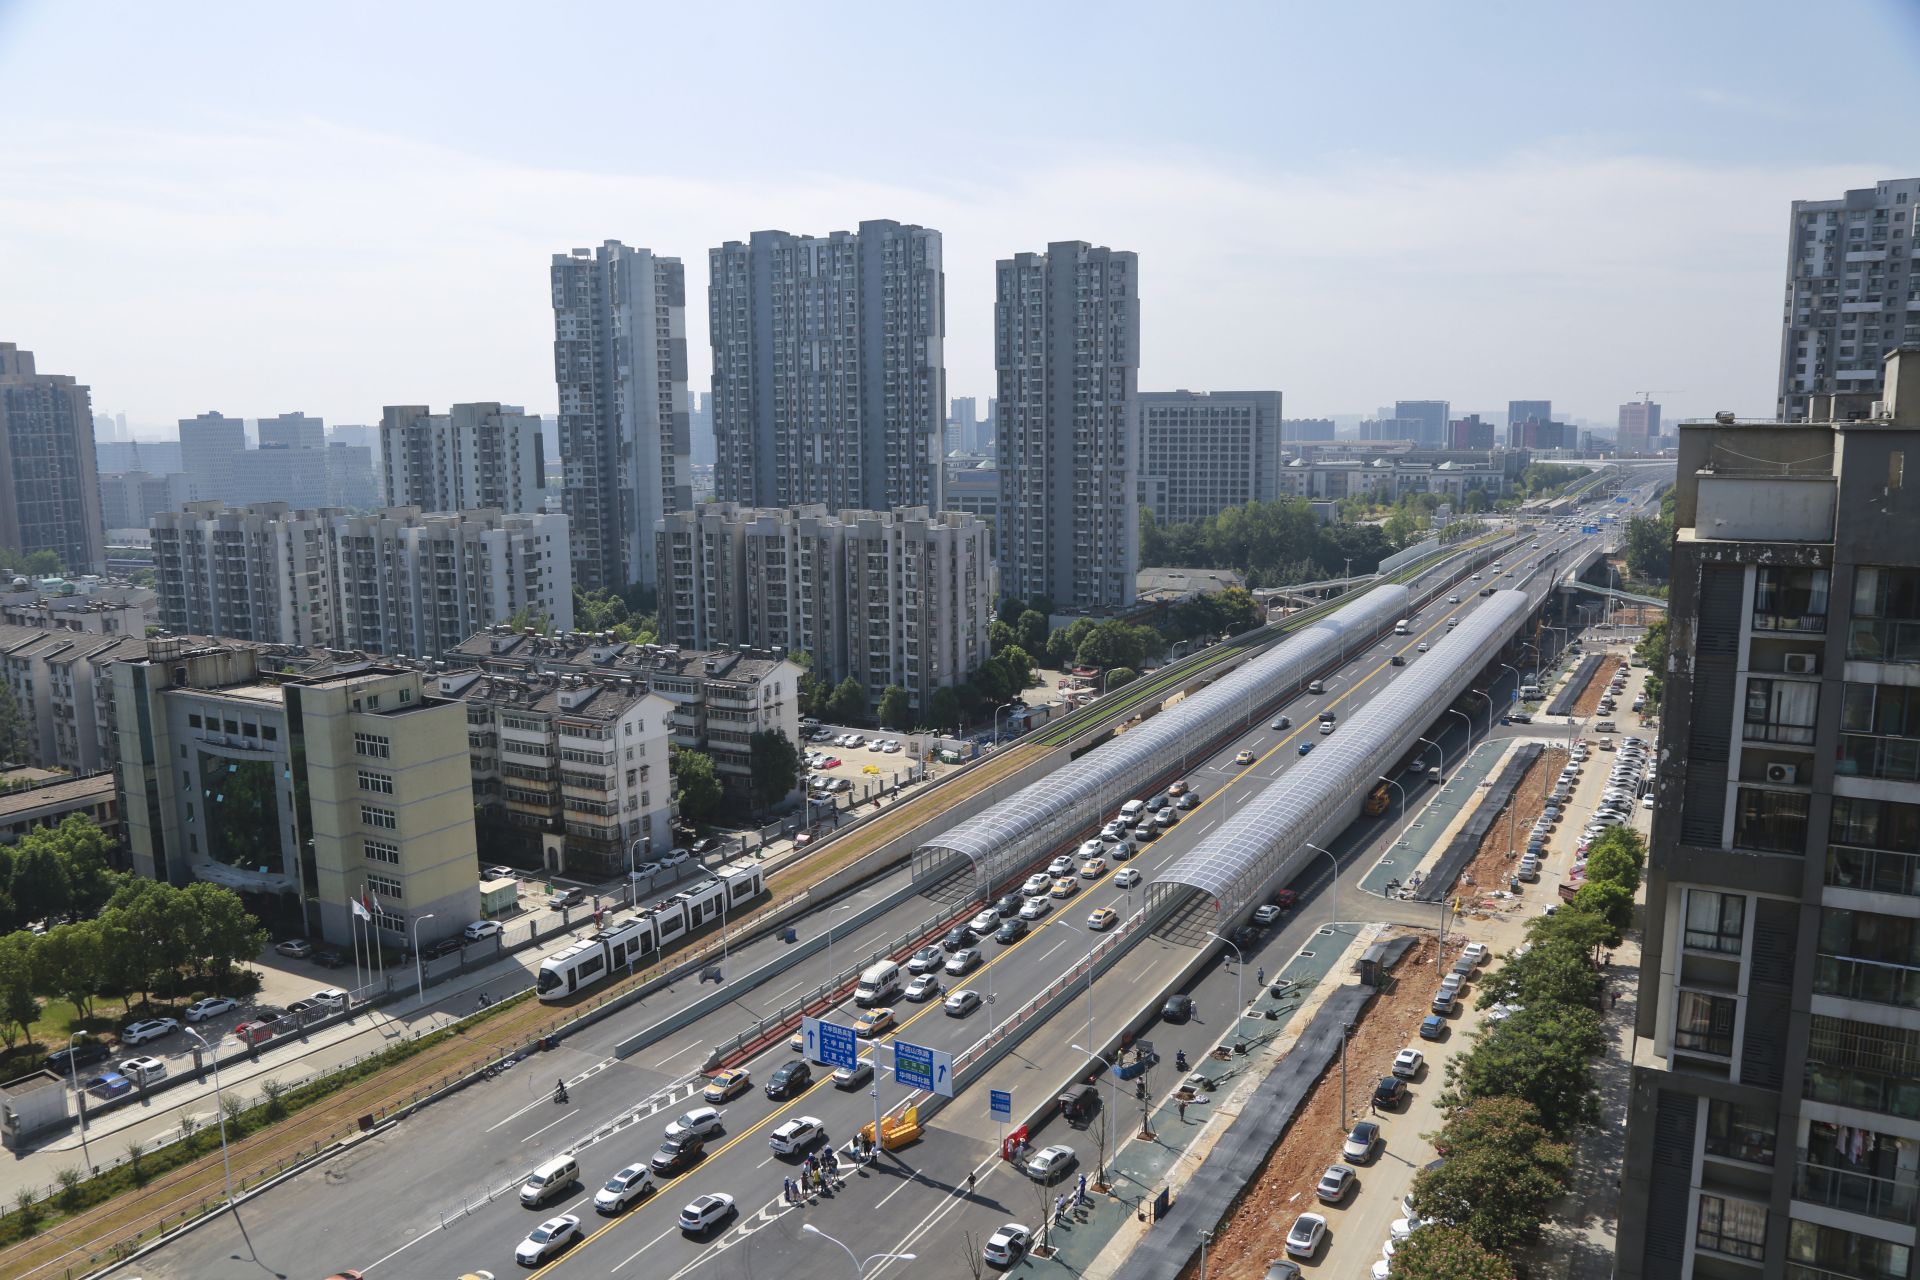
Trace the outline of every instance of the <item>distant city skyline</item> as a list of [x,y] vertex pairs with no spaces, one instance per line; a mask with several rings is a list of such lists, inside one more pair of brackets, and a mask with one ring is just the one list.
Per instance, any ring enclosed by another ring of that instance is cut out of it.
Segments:
[[[990,66],[1003,52],[1007,14],[928,12],[810,26],[744,52],[726,95],[709,92],[699,58],[667,58],[649,74],[648,100],[701,114],[703,126],[623,147],[632,102],[619,78],[547,75],[576,56],[579,33],[693,49],[709,36],[704,15],[583,5],[567,23],[524,23],[478,7],[455,24],[427,10],[383,14],[379,41],[297,8],[200,23],[137,7],[100,23],[86,6],[20,2],[0,7],[0,105],[34,126],[1,137],[0,249],[8,260],[9,339],[90,384],[100,412],[125,412],[141,434],[214,405],[298,406],[329,421],[372,423],[385,403],[451,404],[484,392],[543,416],[556,411],[546,259],[553,250],[623,237],[687,263],[689,389],[709,388],[706,250],[760,228],[821,235],[882,217],[940,229],[945,244],[947,396],[991,396],[994,262],[1063,237],[1127,246],[1141,255],[1143,389],[1280,387],[1295,414],[1324,418],[1414,393],[1473,407],[1550,395],[1562,420],[1605,421],[1640,388],[1657,388],[1673,417],[1770,412],[1776,393],[1781,277],[1791,206],[1910,172],[1903,111],[1920,76],[1920,13],[1893,0],[1839,0],[1852,61],[1842,83],[1804,75],[1802,10],[1788,4],[1669,6],[1630,0],[1605,11],[1442,12],[1406,3],[1354,12],[1227,8],[1213,24],[1125,3],[1094,24],[1070,9],[1019,12],[1028,40],[1078,42],[1074,63],[994,93],[932,95],[898,41],[939,49],[943,64]],[[1113,61],[1143,47],[1210,72],[1177,94],[1144,93]],[[865,120],[862,146],[797,148],[783,117]],[[1371,66],[1448,67],[1448,92],[1390,76],[1353,95],[1354,50]],[[1582,93],[1515,95],[1511,69],[1543,56]],[[813,59],[866,70],[793,88],[776,70]],[[1329,51],[1271,83],[1265,60],[1280,41]],[[1032,124],[1071,116],[1086,127],[1064,152]],[[462,90],[479,78],[538,90],[482,98]],[[286,95],[287,83],[327,84],[325,94]],[[872,114],[873,101],[915,102],[915,109]]]

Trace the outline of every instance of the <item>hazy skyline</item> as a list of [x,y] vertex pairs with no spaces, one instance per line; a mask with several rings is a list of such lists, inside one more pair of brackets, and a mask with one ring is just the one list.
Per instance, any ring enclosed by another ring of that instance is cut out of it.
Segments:
[[1801,5],[1626,3],[1579,11],[1504,5],[1458,11],[1396,3],[1338,12],[1302,5],[1072,9],[982,3],[960,13],[849,5],[798,25],[788,9],[746,5],[640,12],[624,6],[267,9],[212,5],[176,11],[0,0],[0,106],[15,126],[0,138],[0,255],[8,266],[0,335],[93,386],[95,407],[152,426],[213,408],[247,417],[298,408],[336,422],[377,422],[382,404],[499,400],[553,412],[548,255],[615,237],[686,262],[692,387],[706,389],[706,250],[764,227],[819,234],[886,217],[944,232],[949,393],[991,396],[993,262],[1057,239],[1087,239],[1141,255],[1142,389],[1280,387],[1289,417],[1366,413],[1397,398],[1446,398],[1463,411],[1551,397],[1559,414],[1610,421],[1616,404],[1650,389],[1672,419],[1728,408],[1763,417],[1773,406],[1789,205],[1914,171],[1905,107],[1920,81],[1920,14],[1896,0],[1839,0],[1820,21],[1848,35],[1844,77],[1809,70]]

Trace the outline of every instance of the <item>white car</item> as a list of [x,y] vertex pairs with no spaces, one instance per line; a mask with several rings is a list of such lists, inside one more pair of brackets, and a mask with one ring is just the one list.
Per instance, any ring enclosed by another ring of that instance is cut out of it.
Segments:
[[1463,958],[1467,959],[1476,967],[1485,963],[1490,958],[1490,951],[1486,944],[1479,942],[1469,942],[1463,950]]
[[1113,881],[1114,885],[1123,889],[1129,888],[1139,884],[1142,878],[1141,873],[1133,868],[1124,868],[1115,874]]
[[179,1023],[170,1017],[138,1021],[128,1025],[120,1034],[121,1044],[129,1046],[135,1045],[173,1033],[179,1029]]
[[969,922],[968,929],[977,936],[983,937],[994,932],[999,926],[999,917],[997,911],[990,907],[976,914]]
[[897,753],[901,751],[901,743],[896,739],[887,739],[883,749],[885,753]]
[[498,921],[490,920],[481,920],[469,923],[463,930],[463,936],[470,941],[476,941],[502,933],[502,926]]
[[983,1249],[983,1258],[989,1264],[1000,1267],[1010,1267],[1025,1255],[1031,1244],[1031,1233],[1027,1227],[1017,1222],[1010,1222],[997,1229],[987,1240]]
[[239,1002],[229,997],[207,997],[195,1002],[186,1011],[187,1022],[197,1023],[239,1008]]
[[947,1015],[953,1017],[964,1017],[981,1005],[981,998],[977,992],[969,989],[952,992],[945,1000],[943,1006]]
[[621,1212],[635,1201],[654,1192],[655,1186],[651,1171],[646,1164],[634,1164],[623,1168],[609,1179],[595,1195],[594,1205],[597,1212],[609,1215]]
[[1424,1056],[1421,1050],[1409,1047],[1400,1051],[1396,1056],[1392,1066],[1392,1074],[1400,1079],[1411,1080],[1417,1077],[1424,1063]]
[[533,1230],[518,1246],[515,1253],[516,1262],[524,1266],[535,1266],[562,1250],[578,1237],[580,1222],[577,1216],[564,1214],[547,1220]]
[[942,988],[938,977],[931,973],[922,973],[912,979],[905,990],[905,999],[911,1002],[920,1003],[939,995]]
[[1053,877],[1043,873],[1036,873],[1024,881],[1021,892],[1024,897],[1045,896],[1050,892]]
[[1389,1240],[1396,1243],[1403,1241],[1422,1225],[1421,1219],[1410,1215],[1406,1217],[1395,1219],[1389,1225]]
[[770,1146],[775,1153],[784,1155],[800,1153],[812,1147],[826,1137],[823,1122],[812,1116],[802,1116],[788,1120],[775,1129],[769,1139]]
[[708,1106],[693,1109],[668,1124],[664,1135],[669,1139],[675,1139],[689,1133],[695,1134],[704,1138],[720,1132],[723,1126],[722,1112],[715,1108]]
[[1043,1149],[1028,1159],[1026,1166],[1026,1173],[1036,1181],[1046,1184],[1054,1182],[1076,1163],[1077,1156],[1072,1148],[1062,1144],[1054,1144]]
[[1447,603],[1452,604],[1458,604],[1461,602],[1461,598],[1457,595],[1450,595],[1447,599]]
[[159,1059],[149,1056],[139,1056],[122,1061],[118,1067],[120,1073],[144,1087],[149,1086],[165,1078],[168,1073],[165,1064]]
[[678,1219],[679,1230],[687,1234],[700,1234],[732,1215],[736,1209],[733,1196],[723,1193],[700,1195],[682,1209]]
[[1074,861],[1071,856],[1063,855],[1053,859],[1048,865],[1048,872],[1051,877],[1056,878],[1073,875],[1074,869]]
[[1271,904],[1264,904],[1253,913],[1253,920],[1260,925],[1270,925],[1280,919],[1282,913],[1280,908]]
[[1021,919],[1032,921],[1041,919],[1052,911],[1052,902],[1050,897],[1044,895],[1029,898],[1018,913]]
[[1429,646],[1428,642],[1422,641],[1416,645],[1416,652],[1425,653],[1429,651]]
[[1103,856],[1106,850],[1106,846],[1101,839],[1095,838],[1082,842],[1077,851],[1076,857],[1080,859]]
[[[955,953],[949,958],[944,967],[944,972],[951,976],[964,976],[980,964],[981,953],[977,948],[966,947]],[[1033,901],[1045,903],[1047,899],[1037,899]],[[1022,915],[1026,915],[1026,909],[1022,908]]]
[[1285,1249],[1289,1256],[1312,1259],[1318,1251],[1327,1233],[1327,1219],[1318,1213],[1303,1213],[1298,1217],[1286,1236]]

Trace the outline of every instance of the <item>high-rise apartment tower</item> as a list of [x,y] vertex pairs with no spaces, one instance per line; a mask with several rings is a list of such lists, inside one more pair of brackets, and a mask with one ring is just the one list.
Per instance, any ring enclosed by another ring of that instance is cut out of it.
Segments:
[[105,543],[98,488],[90,390],[69,376],[37,374],[33,355],[11,343],[0,343],[0,546],[23,552],[54,551],[70,572],[99,572],[105,568]]

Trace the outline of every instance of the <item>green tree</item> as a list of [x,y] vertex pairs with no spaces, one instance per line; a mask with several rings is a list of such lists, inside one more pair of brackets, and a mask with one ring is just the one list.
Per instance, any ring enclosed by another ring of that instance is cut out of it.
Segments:
[[889,685],[883,691],[879,702],[877,714],[883,728],[905,731],[911,728],[913,715],[909,697],[905,689],[897,685]]
[[[1609,883],[1619,885],[1631,895],[1641,883],[1643,856],[1633,845],[1638,842],[1637,834],[1622,826],[1608,829],[1588,850],[1585,879],[1590,883]],[[1615,831],[1627,836],[1632,840],[1614,838]]]
[[35,997],[34,936],[26,931],[16,931],[0,937],[0,1036],[8,1050],[29,1034],[30,1026],[39,1015],[39,1005]]
[[1578,888],[1569,906],[1574,912],[1591,913],[1606,921],[1611,930],[1605,945],[1618,946],[1623,932],[1631,923],[1633,904],[1632,891],[1618,883],[1591,879]]
[[93,1000],[99,991],[102,977],[102,952],[99,921],[85,920],[80,922],[57,925],[38,938],[33,945],[34,990],[39,994],[68,1000],[83,1017],[91,1015]]
[[37,830],[22,838],[12,857],[10,889],[17,913],[28,921],[53,920],[65,917],[73,905],[72,887],[67,864],[56,841],[45,837]]
[[798,697],[802,715],[824,717],[828,713],[833,689],[810,671],[802,673],[798,685]]
[[256,918],[247,912],[241,898],[230,889],[207,882],[195,882],[182,890],[194,931],[195,964],[216,989],[228,989],[235,967],[250,962],[268,942],[269,935]]
[[999,619],[994,619],[989,625],[989,653],[996,654],[1018,642],[1019,636],[1014,627],[1008,623]]
[[961,726],[963,715],[960,695],[952,687],[942,687],[934,690],[930,697],[929,718],[932,726],[935,730],[943,732],[954,730]]
[[1074,665],[1079,646],[1096,625],[1092,619],[1080,617],[1066,627],[1055,630],[1047,639],[1046,654],[1050,666],[1056,669],[1064,669]]
[[849,724],[865,719],[868,713],[868,703],[865,689],[853,676],[846,676],[835,689],[830,699],[827,718],[838,724]]
[[723,789],[712,758],[701,752],[683,749],[673,755],[673,772],[678,789],[677,802],[681,816],[693,823],[702,822],[716,810],[723,797]]
[[1645,681],[1645,691],[1649,708],[1658,708],[1664,689],[1663,673],[1666,669],[1668,648],[1668,622],[1664,614],[1650,624],[1636,648],[1636,656],[1646,663],[1648,669]]
[[1138,673],[1130,667],[1116,667],[1108,670],[1105,674],[1104,686],[1108,692],[1126,685],[1137,678]]
[[776,730],[762,730],[752,734],[749,741],[750,767],[750,785],[756,804],[763,809],[770,808],[784,800],[804,779],[806,767],[803,753],[793,740]]
[[1019,615],[1015,624],[1016,642],[1030,653],[1039,653],[1043,651],[1048,637],[1048,616],[1030,608]]
[[1145,656],[1140,649],[1140,643],[1135,627],[1116,619],[1099,622],[1086,635],[1078,646],[1076,661],[1082,665],[1104,668],[1116,666],[1139,666]]
[[1023,647],[1016,645],[1009,647],[993,660],[999,663],[1004,671],[1008,697],[1012,697],[1033,686],[1036,682],[1034,661]]
[[[1593,1007],[1597,1005],[1598,979],[1594,969],[1591,951],[1564,941],[1542,941],[1536,937],[1534,946],[1524,955],[1513,959],[1481,981],[1478,1007],[1485,1009],[1498,1002],[1519,1004]],[[1604,943],[1611,930],[1605,921],[1579,911],[1561,911],[1553,919],[1568,915],[1578,920],[1582,937],[1595,936],[1597,946]]]
[[1591,1008],[1530,1005],[1511,1014],[1479,1037],[1470,1052],[1449,1061],[1449,1086],[1440,1099],[1442,1107],[1453,1108],[1472,1104],[1479,1099],[1506,1097],[1520,1099],[1535,1108],[1545,1129],[1560,1136],[1599,1119],[1598,1101],[1589,1060],[1605,1046],[1598,1013]]
[[34,758],[32,726],[23,713],[11,686],[5,682],[0,682],[0,764],[22,764],[30,762]]
[[1534,1237],[1549,1204],[1566,1190],[1571,1171],[1571,1149],[1552,1135],[1535,1107],[1521,1098],[1490,1095],[1457,1110],[1432,1140],[1447,1159],[1416,1174],[1411,1192],[1413,1208],[1421,1219],[1461,1229],[1482,1248],[1502,1254]]
[[1628,522],[1625,536],[1624,549],[1629,573],[1636,579],[1664,583],[1670,575],[1674,529],[1670,522],[1657,518],[1633,517]]
[[1398,1245],[1393,1260],[1394,1275],[1406,1280],[1513,1280],[1513,1265],[1499,1254],[1480,1245],[1469,1232],[1457,1228],[1436,1223],[1424,1226]]

